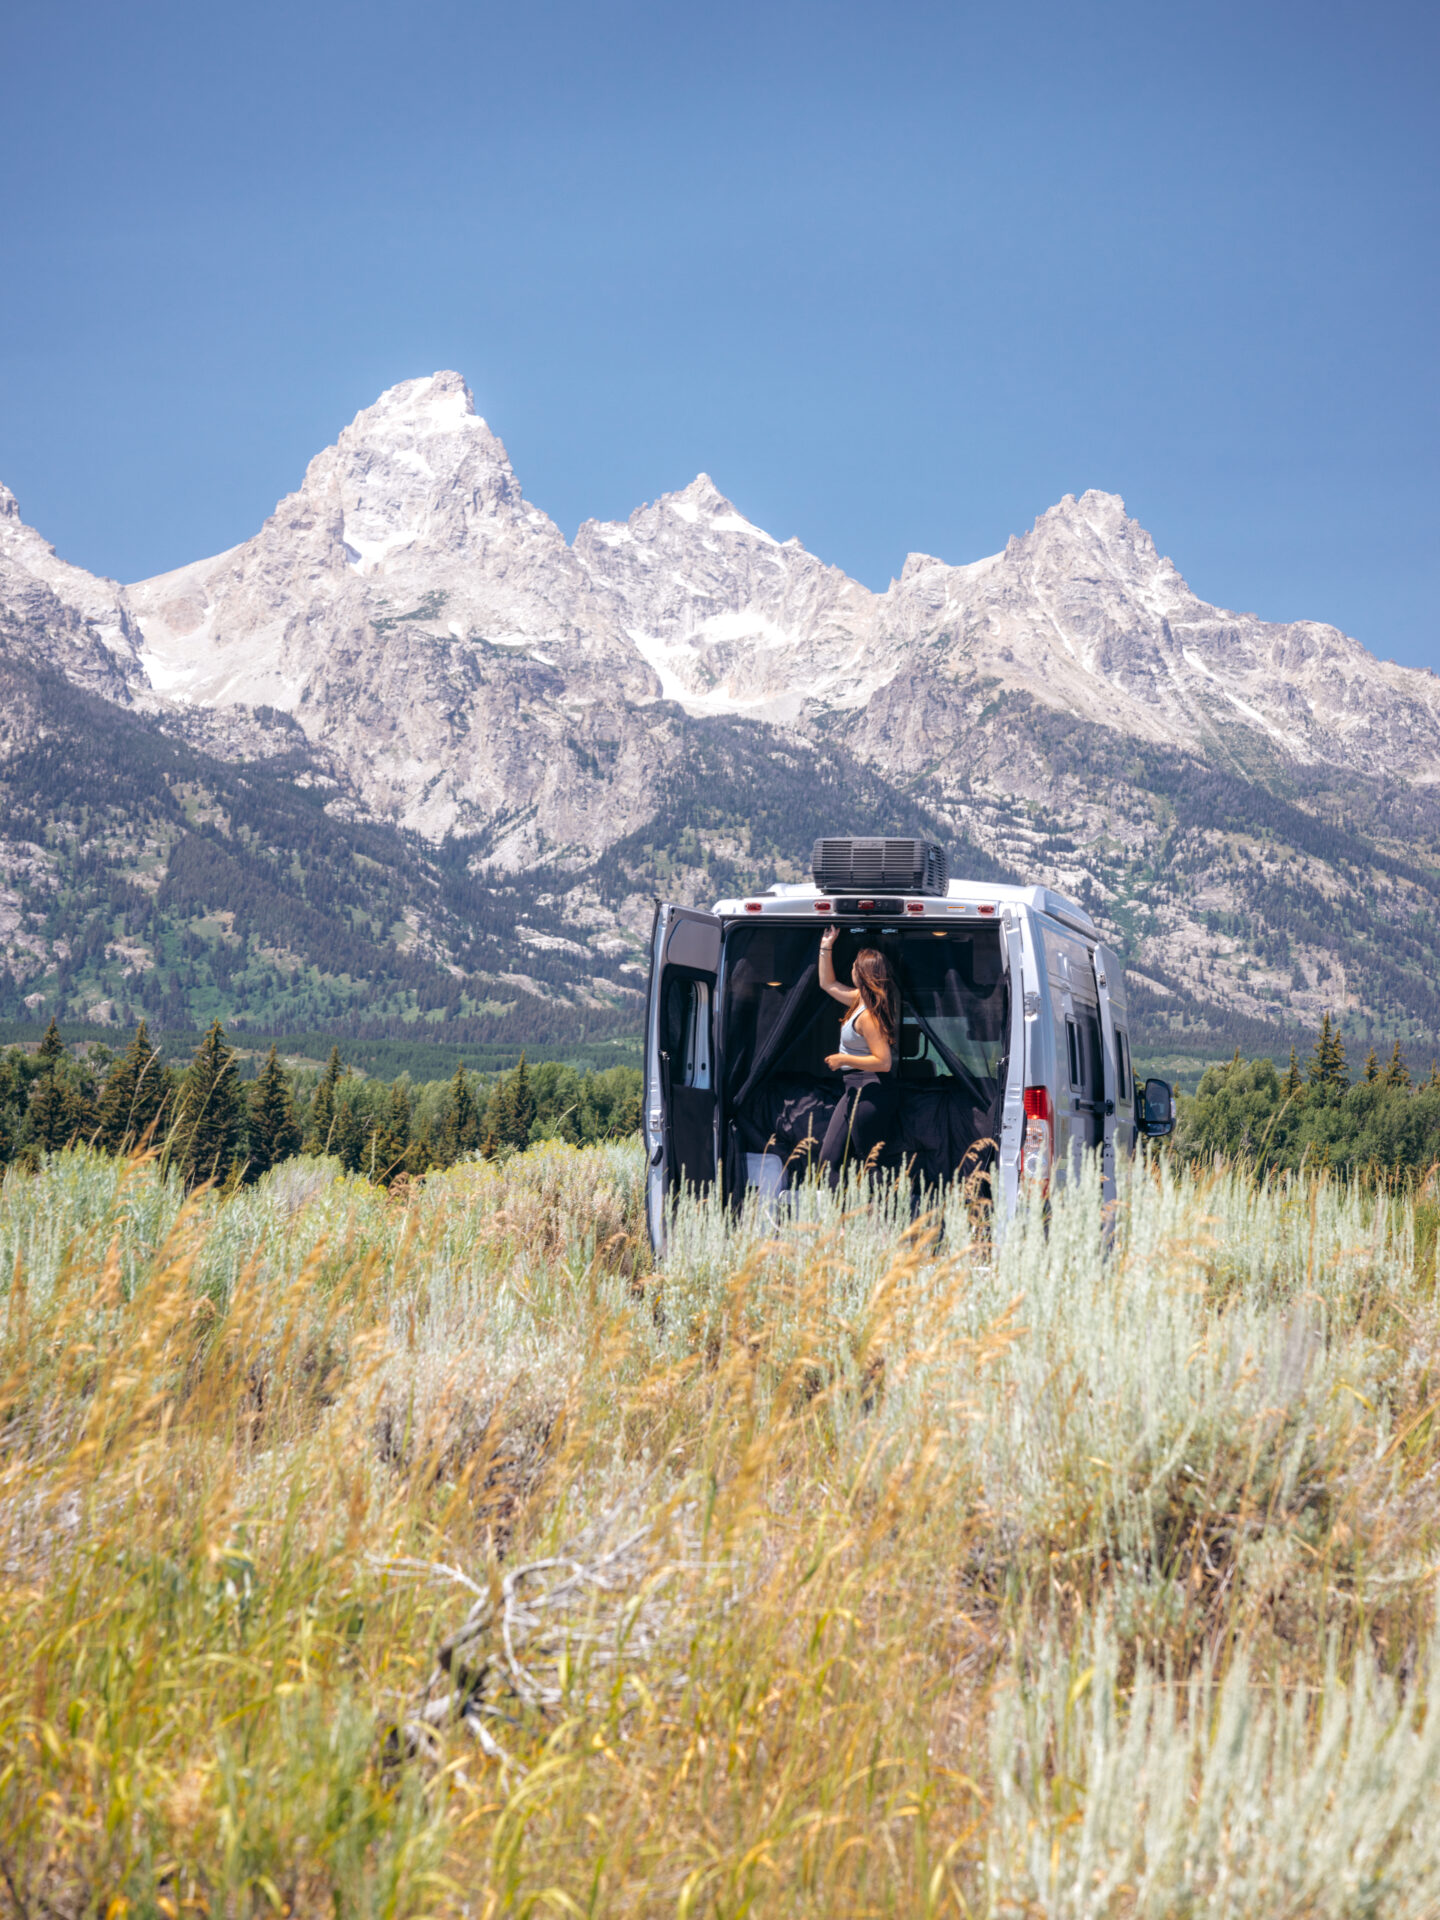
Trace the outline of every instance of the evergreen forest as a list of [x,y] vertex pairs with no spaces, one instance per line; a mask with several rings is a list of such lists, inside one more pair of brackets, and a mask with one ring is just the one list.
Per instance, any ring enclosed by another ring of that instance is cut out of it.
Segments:
[[113,1155],[151,1153],[190,1185],[251,1185],[277,1165],[300,1154],[331,1156],[347,1171],[386,1186],[474,1156],[493,1158],[549,1138],[580,1146],[628,1136],[639,1127],[640,1073],[626,1065],[586,1073],[550,1060],[531,1067],[523,1054],[511,1072],[479,1077],[460,1064],[447,1080],[413,1083],[405,1074],[388,1083],[353,1072],[335,1047],[323,1071],[287,1069],[273,1045],[253,1079],[242,1081],[236,1054],[219,1022],[212,1023],[183,1070],[166,1065],[142,1019],[123,1053],[92,1045],[81,1052],[67,1047],[53,1021],[37,1049],[9,1048],[0,1054],[0,1161],[37,1171],[48,1154],[83,1144]]

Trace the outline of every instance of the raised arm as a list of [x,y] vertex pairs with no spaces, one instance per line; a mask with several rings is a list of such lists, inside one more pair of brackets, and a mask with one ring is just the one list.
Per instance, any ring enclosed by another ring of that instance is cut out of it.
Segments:
[[858,999],[858,989],[842,986],[837,982],[833,966],[832,951],[838,935],[838,928],[831,926],[823,933],[820,945],[818,965],[818,980],[822,990],[848,1008]]

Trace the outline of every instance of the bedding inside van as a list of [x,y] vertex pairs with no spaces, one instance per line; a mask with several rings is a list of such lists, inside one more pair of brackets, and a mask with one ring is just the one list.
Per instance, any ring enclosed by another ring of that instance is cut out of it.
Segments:
[[[834,954],[837,979],[848,981],[853,955],[864,945],[883,951],[901,992],[899,1055],[901,1136],[884,1155],[891,1168],[907,1167],[916,1183],[928,1185],[987,1171],[994,1156],[1003,1092],[1009,1024],[1008,988],[1001,962],[999,927],[970,925],[938,928],[931,924],[889,929],[841,927]],[[822,926],[757,922],[728,929],[721,978],[720,1043],[727,1191],[738,1196],[746,1182],[746,1156],[769,1152],[786,1160],[792,1182],[817,1150],[843,1088],[840,1075],[825,1067],[825,1055],[837,1050],[842,1008],[819,988],[817,965]]]

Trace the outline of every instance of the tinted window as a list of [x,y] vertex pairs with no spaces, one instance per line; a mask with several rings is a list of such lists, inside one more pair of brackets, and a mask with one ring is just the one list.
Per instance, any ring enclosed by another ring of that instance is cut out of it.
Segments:
[[[998,928],[866,927],[857,931],[841,922],[833,957],[837,980],[849,983],[854,955],[864,946],[881,950],[910,1008],[922,1015],[946,1049],[983,1082],[996,1079],[1008,1043],[1008,998]],[[790,992],[804,974],[815,980],[822,926],[791,927],[741,924],[728,930],[724,979],[724,1040],[727,1086],[744,1077],[740,1061],[755,1057],[776,1025]],[[773,1073],[826,1075],[825,1056],[836,1050],[843,1009],[816,986],[813,1003],[804,1002]],[[952,1080],[950,1068],[908,1009],[902,1011],[899,1070],[904,1079]]]
[[1083,1089],[1085,1096],[1094,1102],[1104,1099],[1104,1073],[1103,1044],[1098,1009],[1080,1005],[1077,1010],[1081,1060],[1081,1077],[1074,1083]]
[[1068,1065],[1069,1079],[1071,1086],[1078,1089],[1083,1085],[1083,1078],[1080,1054],[1080,1041],[1076,1023],[1068,1018],[1065,1023],[1068,1052]]
[[[919,1014],[951,1053],[981,1081],[996,1080],[1008,1041],[1008,995],[1002,969],[999,931],[995,928],[944,930],[918,928],[899,936],[892,956],[910,1009]],[[916,1021],[909,1019],[902,1028],[902,1077],[951,1079],[949,1067]]]
[[[817,964],[822,927],[741,924],[728,930],[725,950],[723,1030],[727,1083],[733,1090],[774,1030],[789,994],[803,975],[817,982],[812,999],[805,1003],[781,1059],[774,1063],[773,1072],[826,1076],[825,1055],[837,1050],[842,1008],[818,988]],[[838,978],[848,980],[850,962],[858,942],[837,941],[835,961]]]

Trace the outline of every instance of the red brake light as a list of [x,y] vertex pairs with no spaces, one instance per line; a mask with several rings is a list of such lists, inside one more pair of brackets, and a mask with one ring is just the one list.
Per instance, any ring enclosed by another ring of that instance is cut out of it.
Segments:
[[1031,1086],[1024,1089],[1023,1095],[1026,1124],[1021,1151],[1021,1173],[1039,1181],[1042,1191],[1047,1191],[1054,1148],[1054,1109],[1048,1086]]
[[856,902],[856,910],[862,912],[868,912],[875,910],[875,901],[872,899],[861,899]]
[[994,904],[980,904],[977,909],[978,913],[982,915],[994,915],[996,911]]
[[817,900],[813,903],[815,910],[820,913],[829,913],[832,909],[832,902],[828,899],[824,900]]
[[919,901],[910,901],[906,903],[906,911],[910,914],[923,914],[924,910],[924,903]]
[[755,901],[747,901],[745,904],[745,911],[749,913],[758,913],[762,911],[762,903]]

